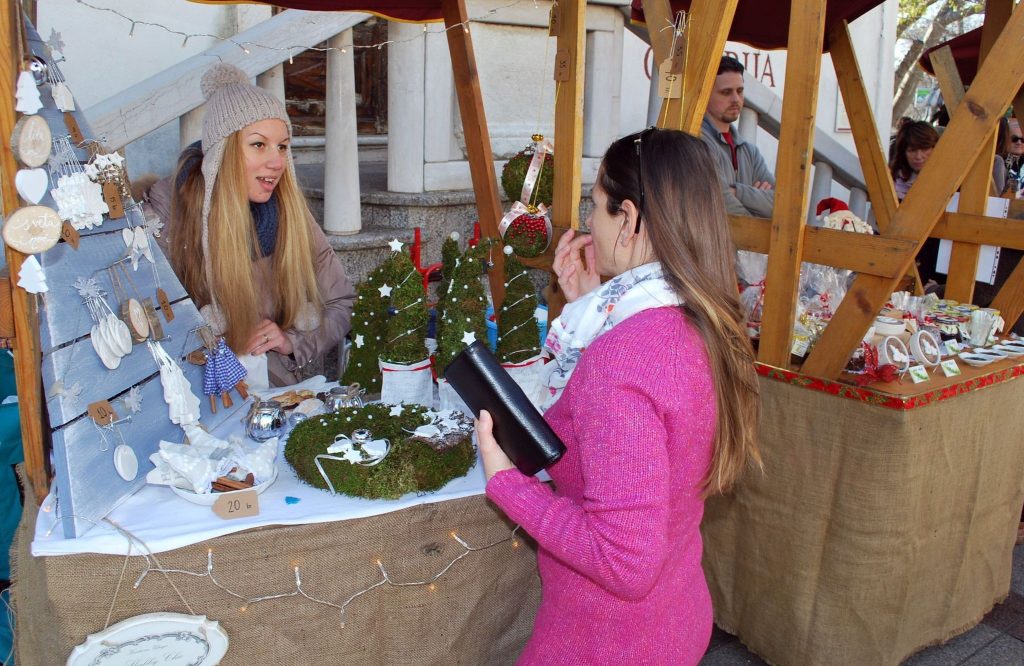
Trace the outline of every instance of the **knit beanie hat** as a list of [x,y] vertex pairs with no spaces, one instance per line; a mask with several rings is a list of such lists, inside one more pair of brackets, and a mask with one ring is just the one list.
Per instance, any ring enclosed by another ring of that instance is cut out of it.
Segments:
[[[210,289],[211,303],[202,308],[203,315],[218,336],[226,331],[226,321],[216,301],[212,286],[212,260],[209,250],[209,235],[208,226],[213,190],[224,155],[226,139],[234,133],[253,123],[268,119],[278,119],[284,122],[291,134],[291,124],[284,105],[278,98],[249,82],[249,77],[239,68],[226,63],[220,63],[211,67],[201,78],[201,90],[207,102],[202,129],[202,150],[204,155],[201,170],[204,177],[205,189],[201,220],[202,248],[204,255],[204,268]],[[293,169],[290,157],[287,162],[289,171]]]

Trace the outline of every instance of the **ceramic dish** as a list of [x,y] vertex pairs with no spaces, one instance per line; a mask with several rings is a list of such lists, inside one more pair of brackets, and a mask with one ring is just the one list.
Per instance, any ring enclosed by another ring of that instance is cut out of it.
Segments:
[[1024,356],[1024,347],[1015,345],[997,344],[990,349],[1001,352],[1012,358]]
[[177,487],[172,484],[170,487],[173,492],[180,497],[192,503],[207,506],[211,506],[216,502],[219,497],[229,496],[253,490],[258,494],[262,493],[276,481],[278,474],[278,468],[275,466],[274,472],[271,478],[260,484],[248,489],[225,492],[214,492],[203,494],[194,493]]
[[972,353],[992,358],[995,360],[1000,360],[1009,358],[1009,354],[994,348],[976,348]]
[[981,356],[974,353],[961,353],[958,358],[973,367],[982,367],[991,363],[996,359],[992,357]]

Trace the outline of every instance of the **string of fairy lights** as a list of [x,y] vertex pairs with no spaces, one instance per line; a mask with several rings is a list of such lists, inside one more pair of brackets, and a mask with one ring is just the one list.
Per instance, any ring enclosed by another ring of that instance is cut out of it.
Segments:
[[[198,570],[180,569],[163,566],[158,557],[140,537],[108,518],[99,522],[75,514],[71,518],[84,520],[96,526],[109,526],[126,539],[128,545],[103,628],[109,627],[122,588],[131,557],[142,557],[147,565],[136,579],[131,588],[138,589],[150,574],[160,574],[173,590],[189,614],[196,614],[183,593],[172,579],[172,575],[207,579],[212,585],[240,602],[239,613],[244,615],[252,605],[267,601],[286,598],[302,598],[311,603],[335,609],[339,617],[339,628],[345,628],[347,608],[358,599],[384,586],[403,588],[410,587],[423,587],[432,592],[436,591],[438,582],[460,561],[473,553],[489,550],[507,543],[515,550],[522,545],[518,537],[519,525],[514,526],[508,535],[480,546],[472,545],[455,531],[448,533],[462,550],[434,573],[420,580],[397,580],[390,575],[381,557],[374,560],[380,576],[376,581],[351,593],[339,603],[314,595],[304,588],[300,566],[293,560],[290,565],[294,588],[282,591],[250,596],[235,591],[217,579],[215,571],[214,548],[208,548],[205,568]],[[45,513],[53,513],[53,505],[44,504],[41,510]],[[47,537],[62,520],[57,514]],[[13,608],[4,600],[9,616],[14,614]]]
[[[98,6],[85,0],[74,0],[77,4],[93,10],[112,14],[126,21],[129,25],[128,37],[133,37],[137,26],[141,26],[155,28],[182,38],[182,47],[186,46],[191,39],[202,38],[229,43],[237,47],[247,55],[251,53],[251,48],[289,52],[293,54],[304,51],[328,52],[333,51],[347,52],[347,47],[293,45],[289,46],[273,46],[247,41],[239,41],[233,38],[209,33],[181,31],[151,20],[132,17],[114,8]],[[461,29],[468,34],[470,23],[477,21],[482,21],[495,16],[504,10],[531,1],[535,9],[543,9],[537,0],[513,0],[512,2],[492,8],[478,15],[469,18],[465,21],[447,26],[442,30],[431,31],[441,34],[454,29]],[[389,45],[414,41],[418,36],[400,40],[387,40],[373,44],[349,45],[353,50],[364,49],[381,49]],[[428,25],[423,23],[423,32],[428,32]]]

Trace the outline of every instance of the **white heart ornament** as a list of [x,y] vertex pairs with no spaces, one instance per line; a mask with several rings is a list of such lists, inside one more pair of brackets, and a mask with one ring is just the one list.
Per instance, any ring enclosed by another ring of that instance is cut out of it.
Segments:
[[49,186],[49,177],[46,170],[41,168],[34,168],[32,169],[22,169],[17,172],[15,178],[16,189],[21,197],[32,204],[38,204],[46,194]]

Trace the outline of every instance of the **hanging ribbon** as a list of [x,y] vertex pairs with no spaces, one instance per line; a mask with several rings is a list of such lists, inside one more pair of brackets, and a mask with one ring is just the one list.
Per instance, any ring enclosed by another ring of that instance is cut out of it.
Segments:
[[523,187],[521,192],[520,201],[525,204],[531,203],[534,191],[547,156],[553,153],[553,147],[550,141],[546,141],[543,136],[539,134],[532,135],[534,141],[533,146],[534,151],[531,162],[524,179]]

